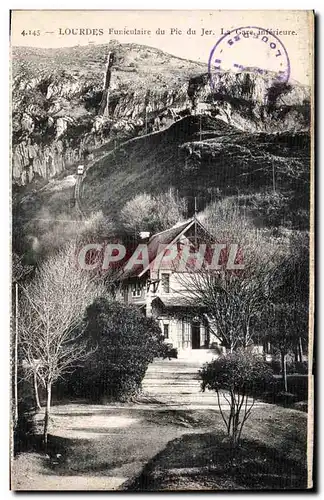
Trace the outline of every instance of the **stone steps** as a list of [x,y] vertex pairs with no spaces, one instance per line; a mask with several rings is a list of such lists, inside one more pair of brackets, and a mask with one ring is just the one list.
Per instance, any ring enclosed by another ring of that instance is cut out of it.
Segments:
[[178,355],[178,361],[186,361],[191,364],[196,364],[202,366],[206,362],[210,362],[213,358],[218,357],[214,350],[210,349],[189,349],[185,350],[179,350]]
[[198,373],[201,363],[196,361],[174,359],[170,360],[157,360],[150,365],[142,384],[143,391],[145,395],[169,404],[202,406],[216,404],[216,398],[214,393],[202,392],[200,386],[200,381]]
[[[170,359],[172,360],[157,360],[150,364],[142,384],[143,393],[148,399],[157,400],[167,405],[182,407],[189,407],[193,409],[206,408],[218,409],[216,394],[212,391],[201,392],[198,370],[203,364],[193,360]],[[221,399],[221,405],[223,409],[228,409],[228,404],[223,396]],[[257,406],[266,404],[258,402]]]

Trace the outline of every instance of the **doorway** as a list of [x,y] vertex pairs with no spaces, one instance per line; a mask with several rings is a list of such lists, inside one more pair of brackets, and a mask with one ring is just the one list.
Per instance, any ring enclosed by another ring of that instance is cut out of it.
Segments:
[[192,349],[199,349],[200,347],[200,323],[198,322],[193,322],[191,326],[191,333]]

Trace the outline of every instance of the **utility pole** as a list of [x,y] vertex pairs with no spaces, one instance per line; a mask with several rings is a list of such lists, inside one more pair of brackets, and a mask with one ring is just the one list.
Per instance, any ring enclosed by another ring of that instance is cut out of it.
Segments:
[[274,161],[272,161],[272,172],[273,188],[273,192],[276,193],[275,178],[275,170]]
[[200,143],[202,140],[202,124],[201,115],[199,115],[199,131]]

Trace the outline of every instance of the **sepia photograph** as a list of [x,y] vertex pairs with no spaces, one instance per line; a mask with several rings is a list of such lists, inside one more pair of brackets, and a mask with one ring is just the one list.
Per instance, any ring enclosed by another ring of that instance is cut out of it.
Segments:
[[11,178],[10,489],[16,491],[117,491],[130,492],[307,490],[313,488],[314,363],[314,12],[305,10],[104,10],[11,10],[10,15],[10,166]]

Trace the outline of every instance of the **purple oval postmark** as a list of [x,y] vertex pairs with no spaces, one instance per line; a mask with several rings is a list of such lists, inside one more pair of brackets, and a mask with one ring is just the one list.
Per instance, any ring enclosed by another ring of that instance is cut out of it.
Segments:
[[290,75],[290,63],[288,54],[284,45],[278,37],[268,30],[259,27],[251,26],[236,28],[226,33],[217,41],[210,54],[208,65],[208,69],[212,87],[215,83],[215,75],[223,71],[232,71],[236,72],[249,71],[264,75],[271,75],[275,81],[283,83],[288,82]]

